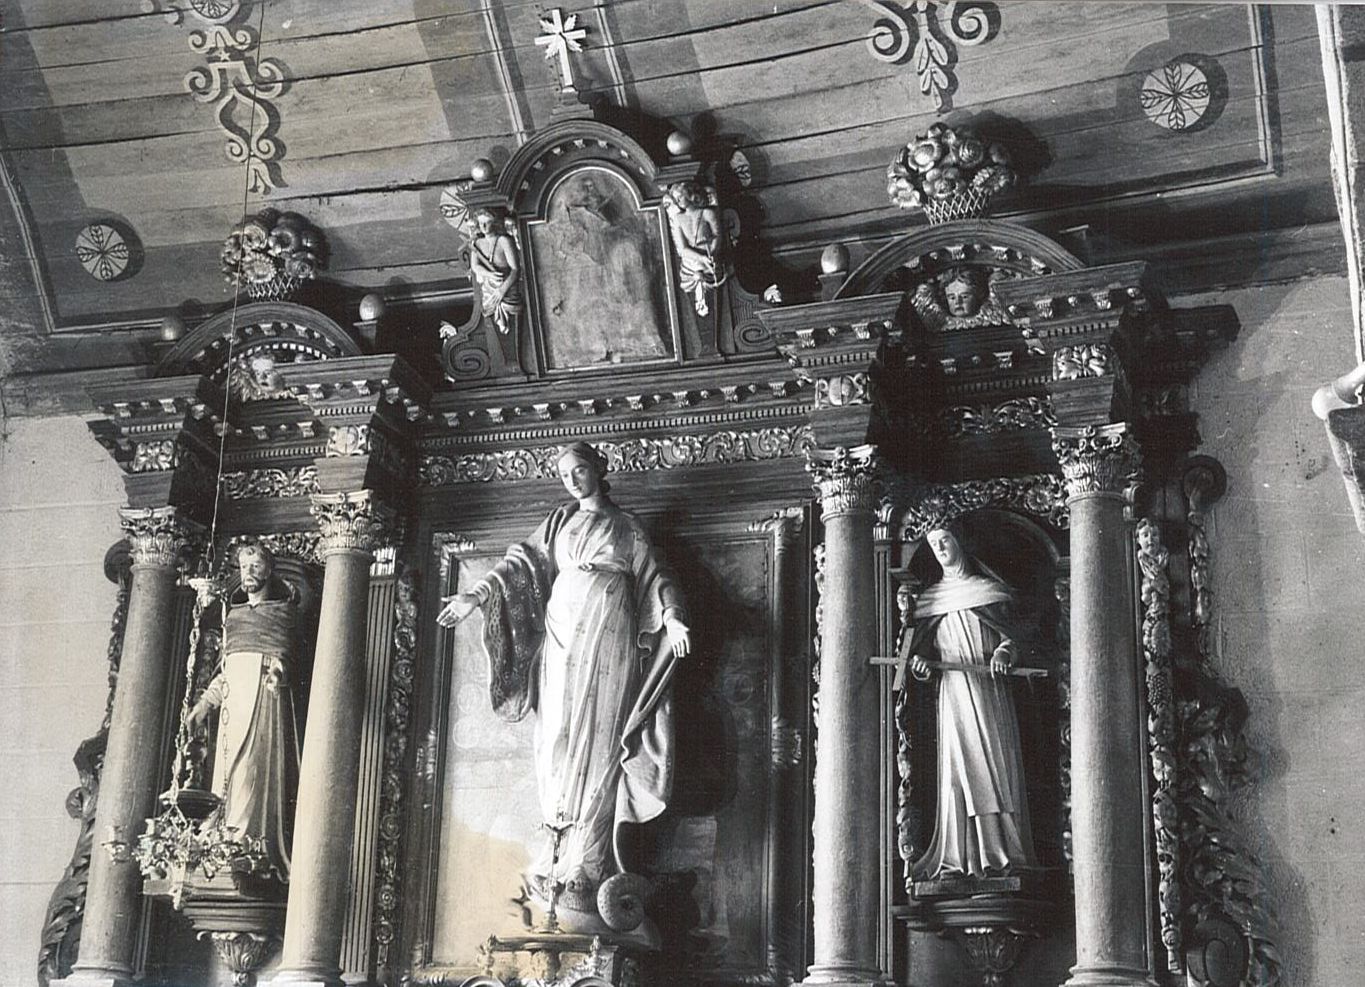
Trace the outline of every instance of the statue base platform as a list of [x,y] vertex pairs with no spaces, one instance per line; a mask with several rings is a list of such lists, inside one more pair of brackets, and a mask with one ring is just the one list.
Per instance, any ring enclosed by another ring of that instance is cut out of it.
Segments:
[[983,987],[1002,987],[1030,940],[1040,938],[1056,924],[1063,899],[1059,871],[1038,870],[1002,877],[977,878],[958,876],[912,882],[910,904],[899,911],[898,916],[911,931],[936,933],[956,940],[963,948],[973,968],[981,975]]

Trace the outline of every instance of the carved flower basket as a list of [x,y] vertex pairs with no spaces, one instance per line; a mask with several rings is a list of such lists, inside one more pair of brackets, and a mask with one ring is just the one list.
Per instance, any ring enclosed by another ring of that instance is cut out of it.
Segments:
[[922,208],[930,224],[934,225],[956,220],[984,217],[988,204],[993,196],[990,191],[972,188],[944,199],[930,199],[923,204]]
[[304,283],[303,279],[281,272],[267,281],[248,281],[245,286],[248,295],[255,301],[288,301],[293,299]]

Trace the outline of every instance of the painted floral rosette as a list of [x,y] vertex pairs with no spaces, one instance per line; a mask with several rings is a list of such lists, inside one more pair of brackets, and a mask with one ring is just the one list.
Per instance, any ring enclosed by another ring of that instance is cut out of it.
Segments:
[[982,216],[992,197],[1017,182],[1007,152],[998,144],[985,142],[970,131],[937,123],[902,148],[887,169],[887,190],[892,203],[900,208],[922,210],[931,224]]

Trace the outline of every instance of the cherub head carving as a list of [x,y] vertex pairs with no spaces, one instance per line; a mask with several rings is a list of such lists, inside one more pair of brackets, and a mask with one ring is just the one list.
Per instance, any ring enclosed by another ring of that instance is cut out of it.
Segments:
[[946,310],[951,317],[968,317],[977,315],[985,301],[987,292],[985,272],[975,267],[959,266],[950,268],[941,275],[939,280]]

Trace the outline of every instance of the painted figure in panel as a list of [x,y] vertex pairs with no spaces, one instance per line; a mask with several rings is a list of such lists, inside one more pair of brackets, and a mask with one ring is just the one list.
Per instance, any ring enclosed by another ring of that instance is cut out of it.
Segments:
[[244,836],[262,838],[270,867],[283,882],[289,880],[291,835],[299,765],[298,733],[291,687],[298,650],[298,595],[282,581],[272,579],[274,564],[270,551],[260,544],[246,544],[238,552],[241,588],[227,603],[224,623],[221,667],[190,714],[190,726],[197,734],[205,731],[211,710],[218,710],[213,787],[221,802],[206,824],[219,824]]
[[908,643],[909,669],[918,680],[928,680],[933,673],[926,659],[969,667],[941,669],[937,705],[938,751],[936,824],[929,848],[913,865],[913,878],[920,881],[957,876],[976,878],[1007,875],[1036,865],[1029,826],[1019,729],[1006,674],[1016,658],[1018,634],[1010,627],[1011,591],[966,554],[956,534],[945,528],[934,528],[925,538],[944,575],[925,589],[914,603],[914,627]]
[[559,476],[575,501],[556,509],[527,540],[511,547],[502,561],[469,592],[449,597],[437,621],[451,627],[480,608],[484,616],[483,639],[490,662],[490,694],[495,711],[511,722],[536,713],[533,735],[536,784],[548,840],[526,875],[528,889],[542,904],[554,900],[564,930],[589,932],[623,928],[607,912],[598,888],[626,870],[616,830],[624,823],[646,822],[662,812],[671,796],[674,749],[670,684],[676,662],[690,652],[690,636],[682,597],[673,574],[662,565],[640,521],[607,499],[606,459],[587,443],[575,443],[558,460]]

